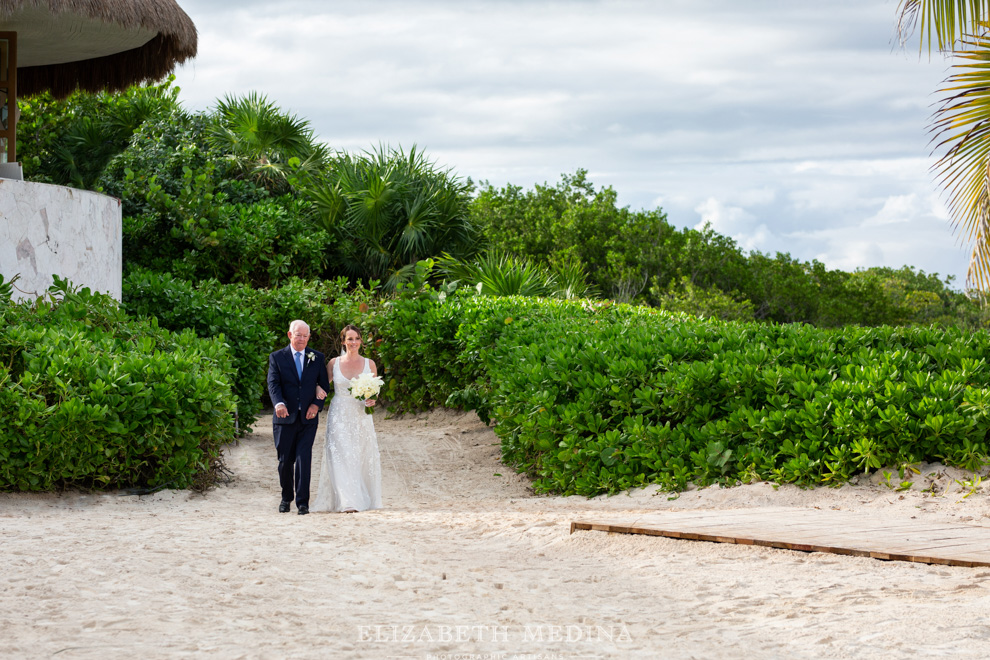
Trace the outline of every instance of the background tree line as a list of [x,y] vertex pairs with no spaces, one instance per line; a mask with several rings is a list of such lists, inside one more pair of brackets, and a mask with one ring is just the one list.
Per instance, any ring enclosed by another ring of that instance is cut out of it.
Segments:
[[124,275],[139,271],[168,272],[178,279],[267,288],[283,285],[293,277],[316,281],[345,277],[353,284],[376,282],[387,291],[417,278],[416,263],[433,257],[436,267],[420,276],[475,287],[484,293],[606,298],[723,319],[806,323],[826,327],[849,325],[952,325],[968,328],[985,327],[987,318],[976,295],[953,289],[952,281],[908,267],[840,271],[780,253],[745,252],[731,239],[709,229],[675,228],[661,209],[635,211],[619,205],[612,187],[595,187],[584,170],[564,175],[558,183],[523,187],[479,185],[433,163],[421,150],[381,147],[357,155],[334,151],[317,141],[307,121],[285,112],[263,96],[225,97],[207,112],[187,112],[178,101],[179,90],[168,81],[114,95],[79,93],[59,102],[43,95],[23,101],[19,132],[21,153],[27,179],[101,191],[123,200]]

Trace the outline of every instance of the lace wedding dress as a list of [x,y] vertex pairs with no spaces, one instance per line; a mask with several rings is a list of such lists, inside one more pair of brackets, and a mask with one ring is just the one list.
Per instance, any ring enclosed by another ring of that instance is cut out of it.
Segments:
[[[326,430],[326,439],[317,494],[311,510],[338,512],[352,510],[358,511],[381,508],[381,471],[379,450],[372,415],[366,414],[364,402],[353,398],[349,392],[350,380],[341,373],[338,358],[333,365],[334,394],[330,402]],[[369,360],[365,358],[363,373],[370,373]]]

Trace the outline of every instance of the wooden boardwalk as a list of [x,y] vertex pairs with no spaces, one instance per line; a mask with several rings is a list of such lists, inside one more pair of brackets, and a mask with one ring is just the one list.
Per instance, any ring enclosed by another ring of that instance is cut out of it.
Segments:
[[661,536],[680,539],[753,545],[811,552],[817,552],[966,567],[990,566],[990,528],[962,524],[886,519],[882,516],[831,510],[782,508],[756,508],[713,511],[658,512],[626,520],[572,521],[570,531],[588,530]]

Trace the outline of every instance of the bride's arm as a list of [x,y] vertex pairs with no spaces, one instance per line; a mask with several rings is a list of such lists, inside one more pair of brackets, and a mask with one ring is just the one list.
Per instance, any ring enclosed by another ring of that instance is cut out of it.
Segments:
[[[329,381],[332,382],[333,380],[333,364],[337,358],[335,357],[330,360],[327,366],[328,376]],[[323,390],[321,386],[317,385],[316,392],[317,399],[324,400],[328,396],[328,392]]]
[[[377,371],[377,367],[374,361],[369,359],[369,368],[371,372],[374,376],[378,375]],[[376,399],[370,399],[365,402],[365,406],[372,406],[376,405]]]

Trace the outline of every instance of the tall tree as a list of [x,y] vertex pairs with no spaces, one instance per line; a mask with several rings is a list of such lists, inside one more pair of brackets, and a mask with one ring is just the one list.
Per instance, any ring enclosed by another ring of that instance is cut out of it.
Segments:
[[624,302],[635,299],[647,289],[651,277],[663,269],[664,247],[674,230],[661,210],[634,212],[617,204],[617,193],[610,187],[595,188],[584,169],[578,169],[574,175],[564,174],[557,185],[539,184],[526,191],[510,184],[500,190],[486,183],[471,205],[471,212],[493,250],[547,265],[557,273],[578,269],[587,274],[589,283],[607,297]]
[[932,119],[933,141],[940,156],[934,167],[939,182],[948,194],[948,207],[954,226],[973,247],[967,279],[968,283],[984,291],[990,290],[990,23],[990,0],[901,0],[899,6],[898,30],[903,38],[920,26],[920,48],[951,53],[958,59],[941,92],[945,97]]

